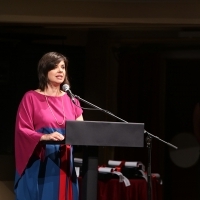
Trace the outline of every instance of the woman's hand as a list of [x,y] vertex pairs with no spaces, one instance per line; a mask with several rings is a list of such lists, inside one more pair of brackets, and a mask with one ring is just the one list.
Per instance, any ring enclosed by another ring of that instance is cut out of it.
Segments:
[[75,119],[78,121],[83,121],[83,116],[81,115],[77,118]]
[[60,141],[64,140],[64,136],[61,134],[57,132],[54,132],[50,134],[43,134],[40,139],[40,141]]

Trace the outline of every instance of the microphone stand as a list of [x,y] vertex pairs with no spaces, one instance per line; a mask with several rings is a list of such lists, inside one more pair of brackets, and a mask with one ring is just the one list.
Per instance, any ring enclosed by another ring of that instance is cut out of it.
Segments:
[[[145,130],[144,129],[144,134],[147,134],[146,140],[148,151],[148,163],[147,176],[148,188],[147,195],[147,199],[150,200],[152,199],[152,192],[151,175],[151,158],[152,142],[152,138],[154,138],[161,141],[162,142],[175,149],[177,149],[179,148],[175,146],[170,143],[167,142],[152,134]],[[73,95],[74,97],[83,102],[101,111],[106,113],[123,122],[128,123],[128,122],[110,112],[99,107],[87,101],[76,95]]]

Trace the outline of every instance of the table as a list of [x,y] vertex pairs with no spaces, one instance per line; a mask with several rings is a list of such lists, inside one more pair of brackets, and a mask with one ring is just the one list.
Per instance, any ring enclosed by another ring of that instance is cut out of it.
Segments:
[[[141,178],[129,179],[131,185],[127,187],[125,186],[124,182],[119,182],[119,179],[115,178],[113,179],[102,179],[98,180],[98,187],[97,192],[98,190],[97,199],[100,200],[147,200],[147,191],[148,187],[147,182],[144,178]],[[157,178],[152,176],[152,200],[161,200],[163,199],[162,194],[162,186]],[[80,197],[79,200],[81,200],[81,178],[79,178]]]

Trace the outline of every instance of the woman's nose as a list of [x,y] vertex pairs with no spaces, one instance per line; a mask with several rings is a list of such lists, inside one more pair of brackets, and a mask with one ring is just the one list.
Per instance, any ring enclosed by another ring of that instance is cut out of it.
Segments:
[[59,71],[62,72],[65,70],[61,67],[59,67]]

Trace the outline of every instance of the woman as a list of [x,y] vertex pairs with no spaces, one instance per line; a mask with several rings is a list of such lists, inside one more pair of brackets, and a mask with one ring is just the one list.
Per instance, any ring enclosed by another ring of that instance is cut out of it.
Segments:
[[17,112],[15,132],[15,149],[16,167],[15,188],[16,200],[78,200],[78,184],[73,164],[72,147],[68,145],[50,144],[45,144],[45,141],[61,141],[64,139],[65,129],[65,120],[83,120],[82,111],[79,101],[76,99],[77,106],[72,102],[67,94],[61,90],[62,84],[69,84],[67,73],[68,59],[60,53],[54,52],[49,52],[41,58],[38,64],[39,89],[26,92],[21,101]]

